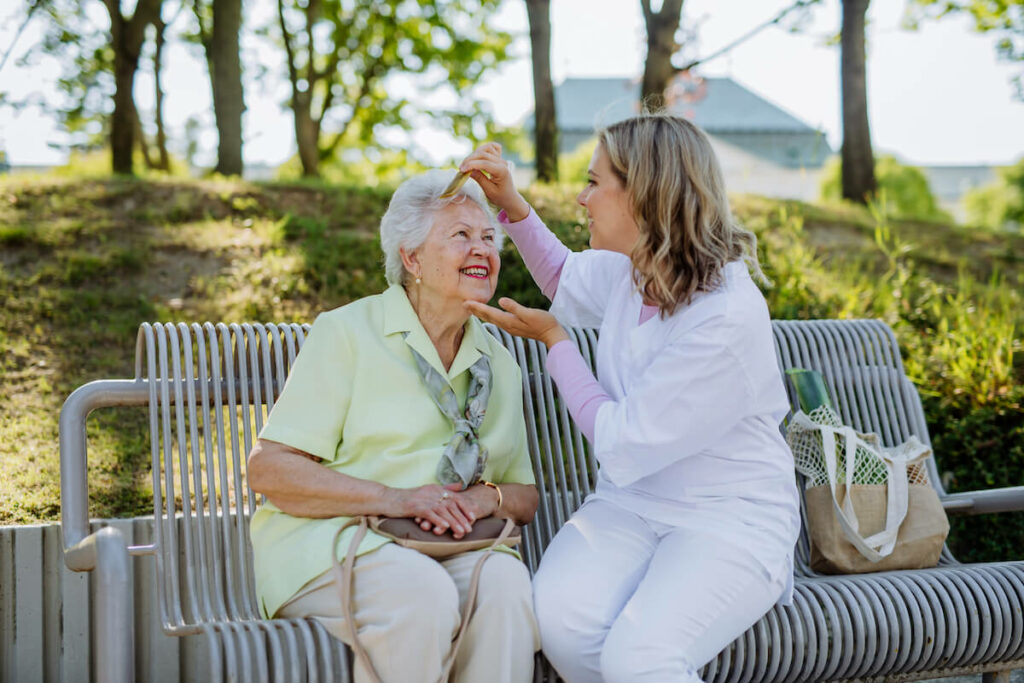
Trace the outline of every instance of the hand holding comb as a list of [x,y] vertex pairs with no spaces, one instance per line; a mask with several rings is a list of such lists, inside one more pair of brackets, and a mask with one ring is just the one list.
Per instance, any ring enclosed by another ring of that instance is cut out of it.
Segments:
[[442,199],[454,196],[456,193],[469,178],[469,173],[459,171],[438,197]]

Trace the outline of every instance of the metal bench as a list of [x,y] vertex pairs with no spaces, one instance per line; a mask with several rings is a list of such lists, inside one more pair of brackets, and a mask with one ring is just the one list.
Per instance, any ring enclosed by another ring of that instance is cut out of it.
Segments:
[[[133,679],[131,555],[154,555],[163,630],[170,635],[204,635],[210,649],[210,680],[273,681],[349,681],[348,652],[312,620],[260,620],[255,601],[248,521],[259,500],[244,484],[244,461],[308,331],[308,325],[143,324],[138,334],[135,379],[94,381],[79,388],[66,400],[60,419],[62,522],[65,562],[71,569],[96,573],[94,680],[114,682]],[[723,651],[702,671],[704,680],[720,682],[902,681],[983,672],[988,681],[1008,680],[1006,672],[1024,666],[1024,562],[960,565],[946,549],[938,568],[851,576],[821,576],[809,570],[806,531],[797,543],[796,596],[791,608],[776,607]],[[821,371],[844,421],[863,431],[877,432],[888,445],[912,435],[929,440],[919,397],[903,370],[895,338],[888,327],[879,321],[776,321],[774,331],[779,366],[812,368]],[[524,558],[533,572],[547,543],[592,489],[596,464],[589,446],[571,421],[544,368],[544,347],[491,328],[521,365],[531,456],[541,494],[537,517],[524,534]],[[149,405],[155,520],[151,545],[129,547],[112,527],[88,534],[85,419],[93,409],[116,405]],[[949,513],[974,514],[1024,509],[1024,487],[948,495],[943,491],[933,461],[928,472]],[[587,359],[593,361],[597,338],[594,330],[570,330]],[[535,680],[557,680],[547,662],[538,654]]]

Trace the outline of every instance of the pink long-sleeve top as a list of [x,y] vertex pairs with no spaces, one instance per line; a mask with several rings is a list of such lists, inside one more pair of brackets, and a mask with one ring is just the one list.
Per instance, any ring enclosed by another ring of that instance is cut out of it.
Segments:
[[[599,383],[575,344],[567,339],[554,345],[547,353],[547,369],[565,401],[571,415],[584,435],[593,443],[597,413],[602,404],[612,399]],[[531,207],[530,212],[522,221],[510,222],[505,211],[500,212],[498,217],[515,243],[529,271],[545,296],[553,300],[556,292],[562,268],[570,251],[544,224]],[[657,313],[657,307],[644,305],[637,324],[641,324]]]

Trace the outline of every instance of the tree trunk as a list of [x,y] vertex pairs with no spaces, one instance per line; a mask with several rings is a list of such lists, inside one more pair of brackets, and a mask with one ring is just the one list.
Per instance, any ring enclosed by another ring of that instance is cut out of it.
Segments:
[[663,0],[661,10],[656,13],[652,11],[649,0],[641,0],[647,35],[647,53],[641,91],[641,102],[647,109],[656,110],[661,108],[665,105],[664,92],[678,70],[672,65],[671,58],[678,48],[675,38],[679,25],[681,12],[684,0]]
[[537,179],[543,182],[553,182],[558,180],[557,120],[550,66],[550,21],[549,12],[550,0],[526,0],[530,26],[531,48],[535,103],[535,129],[534,133]]
[[867,106],[865,39],[865,16],[870,0],[842,0],[841,56],[841,75],[843,136],[841,156],[842,197],[864,204],[877,191]]
[[162,68],[162,54],[164,43],[164,32],[167,25],[158,17],[154,24],[156,31],[156,42],[153,60],[154,76],[155,100],[156,144],[158,158],[156,168],[165,172],[170,172],[170,163],[166,140],[166,134],[163,117],[163,104],[164,94],[162,88],[161,74]]
[[241,175],[243,170],[242,153],[242,116],[245,109],[241,74],[239,36],[242,20],[241,0],[213,0],[212,39],[208,45],[208,54],[215,118],[219,139],[216,172],[226,175]]
[[133,94],[134,80],[147,25],[159,18],[162,0],[139,0],[134,14],[131,19],[126,19],[120,9],[120,0],[104,0],[111,22],[111,46],[114,52],[114,71],[115,83],[114,108],[111,118],[111,137],[112,169],[115,174],[133,174],[132,154],[135,141],[134,129],[136,116]]
[[[297,147],[304,177],[319,177],[319,165],[321,157],[319,146],[320,123],[323,115],[318,118],[313,117],[312,107],[313,91],[317,80],[316,71],[313,64],[313,45],[312,28],[319,14],[320,4],[319,0],[308,0],[305,10],[306,18],[306,29],[309,42],[309,59],[304,76],[300,76],[293,47],[293,37],[287,27],[284,10],[284,0],[278,0],[278,18],[286,53],[288,72],[292,93],[290,105],[293,115]],[[332,92],[328,89],[325,99],[329,101]],[[305,80],[304,88],[299,84]],[[327,110],[326,104],[323,111]]]
[[312,115],[311,106],[311,91],[299,92],[293,89],[293,101],[292,105],[298,151],[304,177],[318,177],[320,157],[319,148],[319,125]]
[[111,15],[111,31],[114,50],[114,111],[111,115],[111,146],[112,170],[117,174],[131,175],[134,170],[132,166],[132,149],[135,145],[135,99],[132,91],[135,86],[135,71],[138,67],[138,52],[133,57],[125,45],[125,21],[120,11]]
[[143,161],[146,169],[153,170],[157,168],[157,162],[154,161],[150,153],[149,144],[146,138],[142,124],[140,115],[137,109],[133,107],[133,125],[132,129],[134,138],[134,143],[138,148],[143,158]]

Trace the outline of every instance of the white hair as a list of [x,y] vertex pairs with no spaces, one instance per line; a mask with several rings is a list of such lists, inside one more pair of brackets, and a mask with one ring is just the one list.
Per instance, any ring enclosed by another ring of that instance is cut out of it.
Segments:
[[404,284],[407,272],[403,265],[400,251],[403,247],[407,253],[416,250],[424,243],[433,225],[435,213],[452,203],[471,201],[480,207],[495,231],[495,246],[500,251],[504,238],[504,234],[479,185],[469,178],[453,197],[440,200],[439,196],[452,179],[453,172],[436,169],[417,175],[401,183],[392,196],[387,210],[381,220],[380,227],[381,246],[384,253],[386,279],[391,284]]

